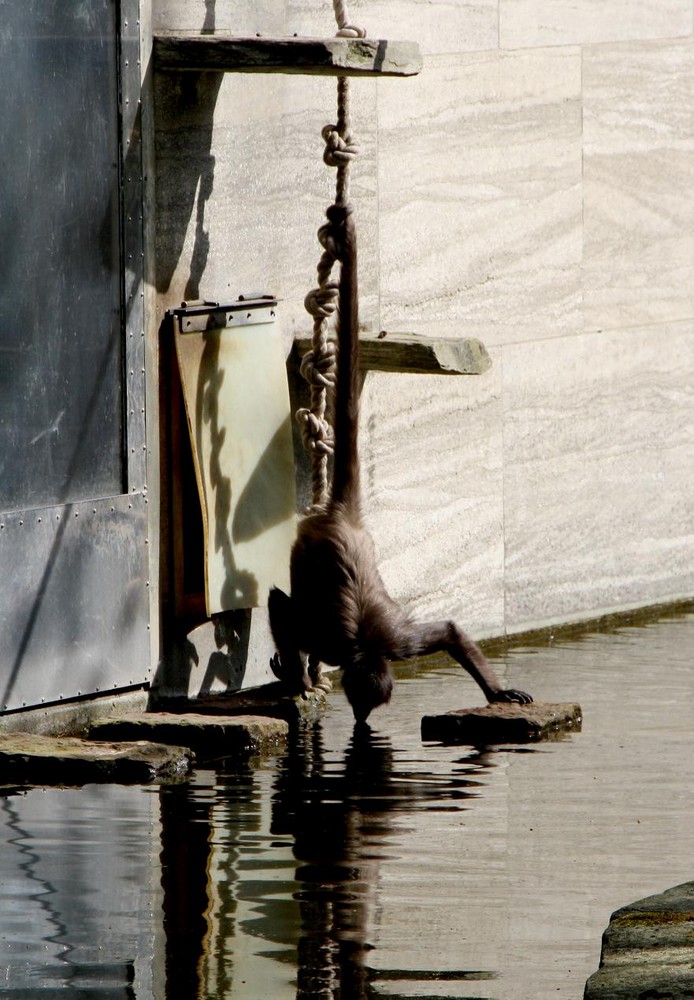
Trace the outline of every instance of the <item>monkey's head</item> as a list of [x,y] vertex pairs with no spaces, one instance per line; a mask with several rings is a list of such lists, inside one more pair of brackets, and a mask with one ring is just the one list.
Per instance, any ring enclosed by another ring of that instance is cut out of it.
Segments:
[[358,723],[365,722],[372,710],[390,701],[393,688],[393,678],[389,662],[381,656],[359,658],[343,668],[342,682],[344,691],[353,711],[355,719]]

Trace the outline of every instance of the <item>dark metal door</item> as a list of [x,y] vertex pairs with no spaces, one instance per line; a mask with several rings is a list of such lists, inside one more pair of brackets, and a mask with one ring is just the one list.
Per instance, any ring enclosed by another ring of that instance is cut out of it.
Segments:
[[143,683],[149,672],[144,411],[141,180],[139,129],[139,49],[137,0],[0,0],[0,119],[4,138],[0,147],[0,512],[0,712]]

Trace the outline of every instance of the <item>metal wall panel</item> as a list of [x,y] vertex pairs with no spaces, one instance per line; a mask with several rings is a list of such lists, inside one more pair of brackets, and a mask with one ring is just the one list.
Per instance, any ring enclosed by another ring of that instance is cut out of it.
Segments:
[[0,673],[0,711],[40,704],[94,692],[137,685],[147,680],[149,664],[142,654],[148,643],[146,531],[146,502],[140,494],[97,503],[87,502],[1,516],[0,521],[0,552],[3,567],[21,567],[21,575],[4,571],[0,576],[0,629],[3,669]]
[[11,139],[0,152],[0,168],[12,181],[0,190],[0,219],[11,234],[0,249],[0,511],[0,603],[0,712],[145,684],[150,672],[145,424],[145,378],[139,0],[81,0],[0,2],[0,114]]
[[0,218],[4,235],[0,266],[0,509],[21,509],[122,492],[124,482],[120,211],[117,12],[113,0],[66,0],[56,5],[42,0],[0,5],[0,112],[5,140],[0,147]]

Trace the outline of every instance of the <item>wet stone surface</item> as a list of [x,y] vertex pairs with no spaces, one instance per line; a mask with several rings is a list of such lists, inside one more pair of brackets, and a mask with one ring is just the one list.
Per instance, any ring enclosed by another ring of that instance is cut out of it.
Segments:
[[633,903],[613,913],[603,937],[600,969],[589,978],[586,984],[584,1000],[653,1000],[659,998],[670,1000],[683,1000],[694,996],[694,882],[689,882]]
[[582,722],[582,711],[580,705],[573,703],[553,703],[533,702],[529,704],[494,703],[480,708],[467,708],[436,715],[423,716],[421,726],[422,740],[471,745],[488,745],[510,743],[522,743],[558,738],[567,731],[580,731]]
[[53,737],[19,733],[0,735],[0,772],[3,784],[72,786],[107,781],[138,784],[158,780],[181,778],[188,774],[192,765],[193,755],[190,750],[179,745],[165,746],[143,741],[133,743],[111,742],[97,743],[71,737]]
[[92,725],[89,734],[91,740],[118,740],[122,741],[149,740],[162,744],[190,747],[199,761],[238,756],[244,757],[278,747],[285,742],[289,727],[286,721],[262,716],[242,715],[231,717],[193,713],[154,712],[109,719],[99,720]]
[[327,706],[327,692],[320,689],[311,690],[304,695],[290,696],[284,694],[279,684],[272,684],[259,689],[229,694],[213,694],[189,700],[185,699],[171,699],[161,702],[157,707],[164,711],[170,710],[176,714],[187,713],[209,715],[236,716],[260,716],[283,720],[288,723],[314,724],[320,720],[324,714]]

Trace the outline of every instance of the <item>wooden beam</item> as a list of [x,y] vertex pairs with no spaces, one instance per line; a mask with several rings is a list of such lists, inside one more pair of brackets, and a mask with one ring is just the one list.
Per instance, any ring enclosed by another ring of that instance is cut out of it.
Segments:
[[179,32],[161,32],[154,35],[154,55],[156,69],[168,71],[198,71],[272,73],[344,76],[411,76],[421,72],[422,62],[419,46],[413,42],[347,38],[243,37],[215,34],[198,34]]
[[[491,359],[483,343],[476,338],[436,339],[410,333],[389,333],[383,339],[373,335],[361,335],[360,341],[361,370],[451,375],[480,375],[491,367]],[[298,338],[294,343],[294,350],[299,359],[311,348],[311,338]]]

